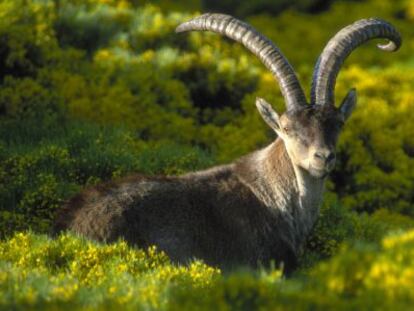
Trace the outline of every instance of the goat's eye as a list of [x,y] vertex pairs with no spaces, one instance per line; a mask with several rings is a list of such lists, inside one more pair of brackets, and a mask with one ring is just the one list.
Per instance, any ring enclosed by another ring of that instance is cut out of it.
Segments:
[[284,127],[283,130],[286,131],[284,132],[288,134],[290,130],[288,127]]

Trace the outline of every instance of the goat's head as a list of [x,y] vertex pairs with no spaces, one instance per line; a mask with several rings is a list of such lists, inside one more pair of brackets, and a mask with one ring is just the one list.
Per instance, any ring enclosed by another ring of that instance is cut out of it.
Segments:
[[332,105],[306,105],[294,110],[289,110],[280,116],[274,111],[270,105],[262,99],[258,98],[256,104],[262,116],[267,123],[278,135],[284,142],[287,151],[293,163],[294,164],[307,170],[315,177],[324,177],[333,169],[335,161],[335,150],[336,142],[345,120],[350,114],[355,104],[356,98],[354,90],[351,90],[339,109],[336,108]]
[[227,15],[219,14],[205,14],[178,26],[176,32],[183,32],[193,30],[208,30],[222,34],[241,43],[258,57],[272,73],[278,82],[286,104],[287,111],[279,116],[265,100],[258,98],[256,102],[257,107],[264,120],[278,135],[283,140],[289,156],[294,164],[306,170],[315,177],[322,178],[333,169],[335,161],[335,148],[338,136],[344,123],[350,115],[356,103],[356,93],[355,89],[350,90],[340,106],[336,108],[334,102],[334,96],[335,82],[341,66],[345,59],[355,48],[372,39],[383,38],[390,40],[388,44],[378,46],[381,50],[390,51],[395,51],[401,46],[401,37],[392,25],[380,19],[366,19],[360,20],[340,30],[328,43],[319,58],[314,70],[311,91],[311,102],[308,104],[302,88],[292,67],[277,47],[268,39],[247,24]]

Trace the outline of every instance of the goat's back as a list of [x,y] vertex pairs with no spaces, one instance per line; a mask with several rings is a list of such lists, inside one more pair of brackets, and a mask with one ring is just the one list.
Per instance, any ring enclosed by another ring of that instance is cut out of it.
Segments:
[[235,172],[233,166],[229,165],[201,173],[191,174],[181,177],[147,177],[138,175],[89,188],[66,203],[56,218],[55,231],[68,230],[97,240],[110,242],[121,238],[133,245],[144,247],[155,245],[169,255],[173,261],[186,262],[194,258],[200,258],[211,264],[221,266],[246,265],[254,266],[259,262],[265,262],[271,259],[286,261],[286,257],[292,257],[289,261],[294,262],[294,255],[290,248],[283,240],[284,223],[278,221],[278,217],[260,202],[247,186],[242,183]]

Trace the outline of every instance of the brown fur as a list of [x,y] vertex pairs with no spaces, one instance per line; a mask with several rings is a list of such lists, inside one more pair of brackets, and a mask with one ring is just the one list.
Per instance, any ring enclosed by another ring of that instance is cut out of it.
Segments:
[[[104,242],[111,242],[121,238],[133,245],[141,247],[156,245],[163,250],[176,262],[185,263],[194,258],[204,259],[206,263],[226,268],[241,265],[255,266],[268,263],[274,259],[278,264],[283,262],[288,271],[296,265],[297,246],[303,241],[291,220],[295,217],[298,202],[294,202],[296,196],[291,192],[291,205],[296,207],[287,212],[292,214],[286,218],[285,213],[271,203],[276,199],[271,197],[265,203],[259,198],[262,194],[272,192],[273,184],[283,179],[287,190],[297,192],[294,180],[294,171],[282,141],[278,140],[269,149],[274,156],[266,160],[263,168],[269,171],[268,176],[264,176],[257,170],[257,152],[243,158],[237,162],[202,172],[192,173],[178,177],[149,177],[137,175],[89,188],[67,202],[56,217],[55,232],[68,229],[79,234]],[[260,190],[257,183],[264,186]]]
[[155,245],[168,254],[176,262],[185,263],[194,258],[203,259],[206,263],[223,267],[246,265],[268,264],[272,260],[285,265],[286,271],[291,271],[296,263],[296,258],[317,217],[327,174],[333,169],[335,161],[335,146],[344,121],[349,117],[356,104],[356,93],[354,89],[349,91],[339,108],[327,102],[307,104],[302,90],[292,69],[278,49],[271,46],[267,40],[244,24],[228,16],[209,14],[179,26],[177,31],[200,30],[213,30],[241,42],[259,57],[272,72],[278,80],[288,108],[280,117],[265,100],[257,98],[256,105],[264,120],[278,134],[278,139],[268,147],[250,154],[231,164],[177,177],[149,177],[138,175],[92,187],[67,202],[56,216],[55,231],[69,230],[100,241],[109,242],[122,238],[131,244],[140,247]]
[[[56,217],[55,232],[67,230],[104,242],[111,242],[121,238],[138,247],[156,246],[167,253],[174,262],[185,263],[195,258],[203,259],[206,263],[224,268],[243,265],[254,267],[274,261],[285,266],[287,273],[294,268],[303,243],[316,221],[323,192],[325,178],[333,166],[335,159],[326,155],[333,152],[344,119],[342,110],[314,105],[288,112],[279,117],[264,100],[258,98],[258,108],[265,121],[275,130],[279,137],[273,144],[240,159],[234,163],[176,177],[151,177],[136,175],[89,188],[66,203]],[[344,103],[350,107],[355,105],[355,95]]]

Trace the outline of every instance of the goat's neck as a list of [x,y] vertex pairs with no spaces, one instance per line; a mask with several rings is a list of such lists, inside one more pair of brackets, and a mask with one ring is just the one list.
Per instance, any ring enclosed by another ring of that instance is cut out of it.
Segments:
[[316,209],[316,213],[317,212],[323,196],[325,182],[325,178],[317,178],[310,175],[309,172],[300,167],[293,165],[294,170],[298,187],[299,201],[303,208]]
[[252,154],[246,161],[242,161],[241,171],[243,180],[263,203],[277,214],[282,214],[284,219],[295,232],[293,239],[296,246],[301,244],[301,239],[307,235],[313,226],[318,214],[323,193],[324,183],[324,179],[319,179],[312,176],[305,170],[293,164],[282,140],[278,138],[274,143],[263,149]]
[[271,185],[274,190],[290,197],[296,197],[297,203],[303,208],[310,208],[320,203],[324,187],[324,179],[313,177],[304,169],[292,163],[291,159],[282,140],[278,138],[274,143],[259,152],[263,152],[265,153],[262,157],[262,163],[257,165],[261,166],[264,174],[264,181]]

